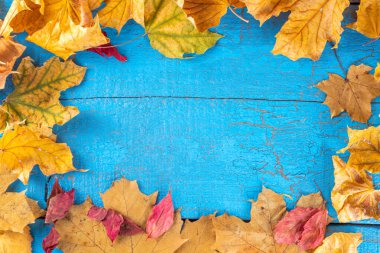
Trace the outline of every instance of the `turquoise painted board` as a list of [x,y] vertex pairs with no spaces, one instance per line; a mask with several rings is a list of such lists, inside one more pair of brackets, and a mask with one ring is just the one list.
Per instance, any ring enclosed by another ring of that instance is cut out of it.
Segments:
[[[227,14],[216,31],[224,35],[215,48],[210,49],[205,55],[186,60],[167,59],[151,48],[146,37],[120,47],[120,51],[128,56],[129,62],[121,63],[113,59],[106,59],[89,52],[78,53],[74,58],[77,64],[88,67],[85,79],[81,86],[71,89],[63,94],[62,103],[79,107],[81,113],[67,124],[56,129],[59,141],[68,143],[74,154],[76,167],[90,170],[86,173],[70,173],[59,177],[67,190],[72,187],[77,190],[76,202],[80,204],[89,194],[99,206],[101,201],[98,193],[106,190],[114,180],[124,176],[130,179],[137,179],[143,191],[147,194],[159,189],[161,198],[172,188],[175,207],[182,207],[182,215],[187,218],[195,219],[204,214],[226,211],[245,219],[249,219],[249,199],[255,199],[263,185],[281,193],[289,194],[293,199],[286,198],[290,208],[301,195],[321,190],[332,216],[337,217],[330,200],[330,193],[334,182],[331,156],[347,142],[346,127],[363,128],[367,125],[351,122],[346,114],[330,120],[329,108],[322,104],[325,95],[313,86],[327,77],[328,71],[344,75],[333,52],[328,45],[319,61],[301,60],[293,62],[282,56],[274,56],[270,53],[275,41],[274,37],[285,20],[286,15],[270,20],[262,28],[251,18],[249,24],[244,23],[231,14]],[[380,41],[364,45],[369,40],[352,30],[345,30],[337,54],[346,69],[352,64],[365,63],[374,67],[380,59]],[[354,224],[337,224],[336,220],[329,228],[330,232],[339,231],[362,232],[364,240],[359,252],[380,252],[378,241],[380,230],[379,222],[370,220]],[[37,200],[44,207],[44,190],[48,180],[35,168],[28,189],[28,195]],[[117,44],[134,39],[145,32],[131,21],[118,36],[115,31],[107,29],[113,43]],[[26,44],[28,48],[25,54],[32,57],[39,66],[53,55],[24,40],[25,35],[18,35],[15,39]],[[40,221],[31,226],[35,241],[33,245],[34,252],[43,252],[40,247],[42,238],[48,233],[49,227]],[[373,115],[368,125],[379,125],[380,100],[373,104]],[[346,24],[353,20],[356,5],[345,12]],[[0,2],[1,16],[3,18],[11,1]],[[6,89],[0,92],[1,100],[13,89],[10,81]],[[9,190],[17,190],[23,187],[19,184],[13,184]]]

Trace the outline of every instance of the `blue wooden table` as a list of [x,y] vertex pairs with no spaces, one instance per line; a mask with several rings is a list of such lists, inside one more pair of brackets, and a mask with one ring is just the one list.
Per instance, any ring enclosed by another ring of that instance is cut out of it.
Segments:
[[[63,94],[62,100],[65,105],[77,106],[81,113],[65,125],[56,129],[59,141],[68,143],[75,157],[76,168],[90,169],[87,173],[70,173],[59,177],[66,189],[76,188],[76,202],[80,204],[89,194],[96,204],[102,204],[98,193],[108,189],[113,181],[123,176],[138,180],[143,192],[150,193],[159,189],[161,198],[171,188],[175,207],[182,207],[182,217],[194,219],[206,214],[227,212],[249,220],[250,200],[256,198],[263,185],[280,193],[289,194],[288,203],[291,208],[301,195],[321,191],[327,202],[330,216],[337,217],[331,205],[330,194],[334,181],[331,157],[338,150],[346,145],[347,139],[346,127],[363,128],[367,125],[352,122],[346,114],[331,120],[328,107],[322,104],[325,97],[314,85],[327,77],[328,72],[344,75],[333,52],[328,45],[319,61],[301,60],[294,62],[282,56],[274,56],[270,53],[275,41],[274,37],[286,19],[286,14],[277,19],[272,19],[259,28],[259,23],[246,15],[250,22],[245,24],[231,14],[226,14],[216,31],[226,36],[204,55],[187,60],[167,59],[151,48],[147,38],[138,39],[118,49],[130,59],[125,63],[103,58],[90,52],[81,52],[74,57],[77,64],[89,67],[84,81],[79,87],[71,89]],[[374,67],[380,59],[380,41],[364,45],[369,40],[356,32],[346,29],[336,54],[346,69],[352,64],[365,63]],[[340,224],[335,221],[329,228],[329,233],[337,231],[362,232],[364,241],[359,252],[380,252],[380,223],[372,220],[350,224]],[[47,178],[35,167],[28,187],[28,195],[37,200],[44,207],[44,191]],[[144,33],[142,28],[130,21],[118,37],[115,30],[106,30],[115,45],[136,38]],[[25,35],[18,35],[15,39],[27,45],[26,55],[31,56],[39,66],[53,55],[24,40]],[[34,252],[42,252],[41,241],[50,229],[40,221],[31,226],[34,238]],[[374,116],[369,120],[370,125],[379,125],[380,99],[372,105]],[[352,22],[357,5],[345,11],[345,24]],[[1,16],[3,18],[11,1],[0,2]],[[0,97],[4,98],[11,90],[10,81]],[[19,189],[20,185],[15,184],[12,189]],[[380,181],[375,175],[375,184]]]

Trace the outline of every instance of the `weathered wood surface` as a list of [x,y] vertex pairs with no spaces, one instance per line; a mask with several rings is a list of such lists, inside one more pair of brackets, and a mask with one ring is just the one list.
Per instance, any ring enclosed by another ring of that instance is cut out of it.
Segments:
[[[259,29],[258,22],[251,19],[249,24],[244,23],[229,13],[216,30],[226,37],[204,55],[188,60],[177,60],[167,59],[151,48],[146,37],[120,47],[120,51],[129,57],[128,63],[120,63],[113,59],[105,59],[89,52],[78,53],[75,57],[76,63],[89,67],[83,84],[64,93],[62,102],[79,107],[81,114],[56,131],[60,141],[69,143],[75,156],[75,165],[79,168],[90,169],[88,173],[71,173],[61,177],[66,188],[74,187],[77,191],[76,201],[81,203],[89,194],[97,204],[101,204],[98,193],[106,190],[112,182],[122,176],[138,180],[143,191],[147,193],[159,190],[162,196],[172,188],[175,206],[183,208],[182,214],[186,218],[196,218],[204,214],[227,211],[244,219],[249,219],[249,199],[256,198],[263,185],[281,193],[289,194],[294,199],[287,199],[290,208],[299,196],[321,190],[328,204],[330,215],[337,217],[330,203],[330,193],[334,182],[331,157],[339,149],[345,146],[347,140],[346,127],[365,128],[364,124],[352,123],[346,114],[331,120],[328,108],[322,104],[325,95],[313,86],[327,77],[328,71],[344,75],[333,52],[328,46],[319,61],[302,60],[293,62],[282,56],[274,56],[270,53],[275,41],[274,37],[285,20],[286,15],[270,20]],[[365,63],[374,67],[380,56],[380,41],[364,45],[369,40],[357,33],[347,29],[343,34],[337,54],[346,69],[353,63]],[[355,225],[330,225],[330,231],[363,232],[364,242],[360,248],[362,252],[380,252],[378,241],[380,227],[377,221],[371,220]],[[44,187],[47,179],[35,168],[28,187],[28,195],[39,200],[44,207]],[[115,31],[106,30],[115,45],[135,38],[144,33],[140,27],[132,24],[125,27],[119,37]],[[27,42],[28,49],[25,55],[31,56],[37,64],[41,64],[52,55]],[[36,239],[33,245],[40,245],[41,239],[49,229],[41,223],[31,226]],[[373,103],[374,116],[369,121],[370,125],[379,125],[380,104]],[[356,6],[345,12],[345,23],[352,22]],[[2,99],[12,89],[10,84],[0,94]],[[24,42],[24,36],[20,35],[15,38]],[[35,252],[41,252],[40,248],[34,246]],[[14,185],[11,189],[18,189],[20,185]],[[5,8],[1,7],[2,13],[3,18]]]

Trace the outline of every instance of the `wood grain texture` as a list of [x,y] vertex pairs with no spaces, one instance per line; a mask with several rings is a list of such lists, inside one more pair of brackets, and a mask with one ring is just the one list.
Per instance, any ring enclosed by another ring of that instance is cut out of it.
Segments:
[[[274,56],[270,53],[275,41],[274,37],[286,19],[286,13],[277,19],[271,19],[260,29],[257,22],[251,19],[248,25],[228,13],[216,31],[226,36],[204,55],[187,60],[177,60],[167,59],[151,48],[147,37],[119,47],[120,51],[129,57],[128,63],[120,63],[113,59],[105,59],[89,52],[81,52],[74,57],[76,63],[89,68],[83,84],[64,93],[63,104],[77,106],[82,113],[62,127],[56,129],[60,141],[68,143],[74,154],[76,167],[91,170],[86,173],[72,173],[60,177],[67,189],[73,187],[77,190],[76,201],[81,203],[89,194],[97,204],[102,204],[98,192],[104,192],[114,180],[124,176],[130,179],[137,179],[146,194],[159,189],[161,198],[172,188],[175,206],[183,208],[182,215],[187,218],[194,218],[217,211],[221,213],[225,211],[249,220],[249,199],[255,199],[263,185],[281,193],[290,194],[293,199],[286,198],[289,207],[293,206],[299,196],[321,190],[327,202],[330,215],[337,217],[330,203],[330,192],[334,183],[331,157],[339,149],[345,146],[347,140],[346,127],[365,128],[364,124],[352,123],[346,114],[331,120],[328,108],[321,104],[325,97],[314,85],[327,77],[328,71],[343,75],[335,55],[328,44],[319,61],[302,60],[293,62],[282,56]],[[363,45],[370,40],[355,32],[347,29],[343,34],[337,54],[346,70],[353,63],[365,63],[374,67],[380,58],[380,41]],[[372,220],[362,222],[368,225],[330,225],[330,231],[364,232],[364,242],[361,247],[361,252],[379,252],[379,222]],[[44,204],[44,190],[46,178],[35,168],[28,187],[28,195]],[[145,32],[131,21],[117,37],[115,31],[106,29],[114,45],[131,40]],[[27,42],[27,54],[41,64],[53,55]],[[41,252],[39,246],[43,236],[49,230],[41,223],[32,226],[32,231],[36,238],[34,245],[35,252]],[[369,125],[379,125],[380,103],[373,103],[374,116],[370,120]],[[345,12],[345,23],[353,22],[356,5]],[[4,98],[13,87],[8,83],[7,88],[0,92],[0,98]],[[24,42],[25,35],[17,35],[16,40]],[[22,188],[19,184],[14,184],[10,190]],[[4,9],[0,3],[0,15],[4,17]],[[6,0],[7,7],[11,0]],[[375,183],[380,181],[376,176]]]

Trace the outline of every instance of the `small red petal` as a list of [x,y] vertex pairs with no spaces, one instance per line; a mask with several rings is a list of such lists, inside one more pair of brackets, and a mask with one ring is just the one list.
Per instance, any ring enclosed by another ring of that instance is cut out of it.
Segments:
[[58,178],[56,178],[54,183],[49,197],[47,201],[47,206],[49,206],[50,199],[54,197],[59,194],[64,192],[59,183],[59,182]]
[[50,253],[55,249],[58,244],[59,234],[55,229],[54,227],[53,227],[48,235],[43,239],[42,246],[45,253]]
[[124,220],[123,216],[115,211],[110,209],[110,211],[109,209],[105,218],[102,222],[106,230],[108,236],[112,242],[114,241],[119,234],[121,227],[122,223],[123,225]]
[[87,216],[98,221],[103,221],[105,218],[107,214],[107,209],[101,208],[96,206],[92,206],[89,210],[87,214]]
[[119,234],[121,236],[131,236],[144,232],[140,227],[131,220],[128,218],[124,217],[124,220],[122,225],[121,226]]
[[66,192],[58,194],[52,198],[50,200],[45,219],[45,223],[53,222],[59,219],[60,219],[64,218],[73,204],[74,202],[74,198],[75,190],[73,189],[68,192]]
[[174,208],[170,191],[167,196],[162,199],[160,203],[154,206],[148,218],[146,225],[146,231],[149,237],[154,238],[158,238],[163,234],[170,229],[174,222]]
[[[87,49],[87,51],[90,51],[98,54],[104,57],[106,56],[109,57],[113,56],[114,57],[118,60],[122,62],[123,62],[127,61],[127,57],[119,53],[118,49],[110,43],[108,43],[97,47],[95,47]],[[102,31],[103,35],[108,38],[106,32]]]

